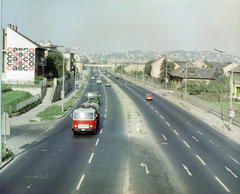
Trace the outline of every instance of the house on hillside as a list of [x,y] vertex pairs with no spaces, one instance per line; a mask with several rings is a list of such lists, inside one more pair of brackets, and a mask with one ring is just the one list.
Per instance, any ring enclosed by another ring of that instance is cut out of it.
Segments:
[[207,62],[213,67],[218,67],[218,68],[223,70],[225,74],[225,75],[229,76],[231,72],[231,71],[233,65],[233,68],[237,67],[238,66],[234,61],[232,66],[232,63],[230,62]]
[[40,76],[43,75],[43,72],[46,61],[44,61],[44,57],[45,49],[35,42],[31,40],[17,31],[17,26],[9,24],[3,31],[3,50],[2,73],[2,80],[10,83],[15,82],[22,83],[20,82],[27,83],[33,83],[36,75]]
[[[161,74],[160,69],[162,64],[165,57],[165,56],[164,54],[161,58],[156,61],[152,63],[152,76],[156,78],[159,77],[160,77],[160,72]],[[170,62],[173,62],[175,65],[175,69],[179,68],[181,66],[179,65],[170,59],[168,58],[166,59]]]
[[209,68],[205,63],[205,66],[203,62],[203,64],[199,61],[197,60],[196,60],[188,62],[186,65],[183,65],[178,68],[174,70],[170,73],[170,81],[174,83],[177,86],[175,87],[180,87],[183,81],[184,82],[185,82],[187,76],[187,80],[190,81],[204,81],[207,83],[209,83],[213,73],[214,72],[216,68]]
[[[236,66],[238,67],[233,68],[233,97],[236,98],[240,99],[240,66]],[[231,70],[229,72],[231,75]]]

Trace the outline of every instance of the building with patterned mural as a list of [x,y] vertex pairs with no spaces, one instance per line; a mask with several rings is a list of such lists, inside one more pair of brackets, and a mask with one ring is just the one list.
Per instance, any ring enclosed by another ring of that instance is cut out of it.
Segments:
[[13,83],[17,81],[19,83],[24,83],[28,82],[29,83],[34,82],[36,75],[42,76],[44,72],[44,66],[46,65],[46,61],[44,59],[44,53],[46,49],[40,46],[40,45],[18,32],[16,26],[10,24],[5,28],[3,30],[3,50],[2,73],[2,80],[9,83]]

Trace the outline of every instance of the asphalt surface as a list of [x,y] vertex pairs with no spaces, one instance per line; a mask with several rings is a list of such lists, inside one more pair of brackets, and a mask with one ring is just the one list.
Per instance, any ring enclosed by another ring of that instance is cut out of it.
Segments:
[[[63,105],[61,100],[54,103],[45,104],[41,104],[27,112],[21,115],[16,117],[10,118],[11,126],[11,135],[7,137],[7,144],[14,153],[15,154],[21,152],[24,147],[29,144],[42,133],[46,130],[46,126],[48,126],[48,122],[41,122],[39,117],[35,116],[40,112],[49,107],[53,105]],[[228,128],[229,123],[225,121],[221,120],[221,118],[216,115],[205,110],[181,99],[174,96],[170,90],[167,91],[159,89],[151,88],[148,86],[147,88],[152,90],[152,92],[163,97],[169,101],[180,107],[198,118],[209,125],[214,127],[217,130],[221,132],[228,137],[240,144],[240,127],[236,125],[231,124],[232,131],[229,131]],[[44,126],[40,131],[38,126],[37,128],[36,126],[37,132],[29,137],[28,133],[24,129],[24,125],[32,124],[31,119],[38,122],[33,124]],[[72,98],[76,94],[73,88],[66,96],[64,102],[66,102]],[[14,126],[22,125],[21,129],[14,127]],[[135,81],[130,80],[133,82]]]
[[[20,186],[22,184],[23,191],[32,185],[41,185],[38,181],[29,183],[28,178],[34,179],[43,179],[51,177],[53,183],[66,185],[63,190],[53,189],[51,185],[47,185],[39,191],[43,192],[52,191],[62,193],[70,191],[73,193],[78,189],[71,190],[68,185],[83,179],[85,184],[81,185],[80,191],[87,191],[94,193],[101,191],[105,193],[112,193],[128,191],[133,191],[137,193],[156,193],[156,191],[161,189],[161,193],[174,193],[176,188],[181,188],[182,193],[193,193],[209,193],[207,189],[212,189],[211,180],[208,173],[219,172],[215,177],[220,177],[224,176],[224,172],[219,167],[221,163],[229,164],[228,160],[219,160],[219,165],[214,165],[216,158],[212,159],[214,155],[218,158],[223,153],[229,153],[229,157],[233,155],[232,150],[227,150],[219,142],[225,140],[214,132],[210,133],[206,136],[202,137],[201,133],[205,135],[208,130],[203,130],[209,126],[214,126],[217,132],[220,130],[224,137],[233,139],[239,143],[239,128],[236,126],[232,126],[233,132],[229,132],[222,128],[223,124],[218,117],[201,109],[174,97],[169,91],[164,98],[175,103],[172,106],[165,102],[160,96],[166,92],[163,90],[154,90],[153,97],[159,101],[163,101],[160,106],[154,101],[148,103],[136,95],[141,94],[144,98],[145,90],[132,84],[125,85],[121,79],[119,87],[131,97],[139,108],[143,117],[148,118],[149,121],[143,121],[152,129],[160,129],[155,131],[147,131],[152,137],[151,141],[146,141],[146,137],[143,132],[141,136],[136,135],[131,131],[130,135],[126,136],[124,129],[130,130],[130,127],[124,125],[123,118],[124,113],[121,107],[117,101],[120,95],[125,111],[129,111],[131,104],[127,104],[126,96],[119,91],[116,91],[111,88],[99,87],[94,86],[94,82],[90,82],[91,89],[101,89],[102,99],[107,99],[101,103],[100,109],[101,115],[100,122],[99,141],[97,136],[89,136],[89,135],[73,138],[71,133],[69,133],[71,120],[68,113],[64,119],[53,121],[56,123],[42,122],[37,122],[31,129],[29,134],[28,121],[37,119],[35,113],[30,114],[24,123],[20,118],[22,124],[20,129],[16,118],[12,118],[13,127],[15,132],[8,139],[8,146],[13,149],[14,153],[20,156],[8,165],[13,165],[16,174],[21,174],[21,160],[28,159],[30,164],[34,163],[37,165],[28,168],[36,172],[31,175],[25,171],[26,180],[18,180],[16,184]],[[60,173],[65,176],[64,180],[54,179],[54,174],[58,174],[58,178]],[[162,158],[168,158],[174,166],[166,166],[167,161],[163,161]],[[146,163],[150,172],[150,176],[146,176],[142,169],[147,169]],[[196,116],[205,122],[201,124],[190,115]],[[189,145],[198,155],[194,157],[189,150]],[[194,144],[197,140],[201,142],[202,150]],[[189,117],[189,122],[181,121],[180,115],[188,119]],[[196,159],[201,158],[200,162],[203,166],[196,164]],[[188,168],[193,175],[198,178],[191,179]],[[94,164],[87,167],[83,164],[90,162]],[[210,167],[204,168],[203,161],[207,163]],[[80,177],[78,173],[73,171],[72,168],[82,173]],[[162,157],[166,153],[174,153],[166,157]],[[24,159],[21,153],[25,152],[26,146],[28,149],[24,155]],[[72,153],[78,152],[78,149],[81,149],[80,155]],[[99,190],[93,189],[92,185],[99,187]],[[70,153],[64,152],[64,150],[74,150]],[[100,143],[96,149],[97,142],[106,142],[103,144]],[[61,165],[65,168],[60,169],[55,169]],[[180,107],[178,109],[171,107],[176,105]],[[125,165],[129,171],[125,174]],[[220,186],[218,194],[223,190]],[[184,109],[190,114],[184,114]],[[163,106],[166,111],[161,112]],[[178,178],[177,174],[184,174]],[[157,111],[164,119],[158,116]],[[79,165],[73,162],[80,161]],[[74,92],[68,96],[70,99]],[[46,163],[40,162],[40,158]],[[190,184],[186,187],[186,181]],[[173,182],[179,184],[174,186]],[[199,190],[204,187],[206,190]],[[52,128],[57,129],[52,132]],[[48,150],[52,152],[46,154]],[[206,176],[206,180],[201,179]],[[228,183],[228,179],[223,181]],[[206,153],[204,150],[210,150]],[[49,171],[50,167],[54,168]],[[118,122],[116,126],[116,118]],[[100,133],[104,133],[103,137]],[[91,157],[88,153],[92,153]],[[48,160],[52,157],[52,161]],[[111,180],[107,182],[103,180]],[[200,179],[202,185],[199,184]],[[180,186],[182,182],[184,186]],[[144,132],[144,127],[141,126]],[[201,172],[199,175],[199,168]],[[197,186],[201,187],[196,189]]]

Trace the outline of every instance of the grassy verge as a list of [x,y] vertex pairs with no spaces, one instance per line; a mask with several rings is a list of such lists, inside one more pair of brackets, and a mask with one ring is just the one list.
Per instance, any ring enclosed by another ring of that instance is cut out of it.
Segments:
[[2,103],[3,107],[5,105],[11,105],[16,104],[29,98],[33,96],[33,95],[28,92],[22,91],[10,91],[2,93]]
[[[230,102],[224,102],[218,103],[220,102],[211,102],[217,105],[226,109],[230,109]],[[232,104],[236,106],[236,111],[239,112],[240,112],[240,104],[239,103],[237,104],[233,102]]]
[[[59,117],[65,113],[76,101],[79,97],[83,91],[86,85],[84,84],[82,84],[80,89],[78,90],[76,94],[76,99],[75,96],[73,97],[69,100],[64,103],[64,112],[62,112],[62,106],[58,105],[52,105],[52,106],[47,108],[43,111],[37,114],[38,115],[36,116],[41,118],[41,121],[46,121],[53,120],[58,117]],[[34,122],[33,120],[30,122]]]

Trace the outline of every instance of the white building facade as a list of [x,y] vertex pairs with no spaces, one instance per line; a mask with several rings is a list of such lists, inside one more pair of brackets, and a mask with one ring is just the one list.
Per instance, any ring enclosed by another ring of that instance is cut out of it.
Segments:
[[3,29],[4,34],[3,51],[3,59],[2,76],[2,80],[10,83],[15,81],[22,82],[34,82],[36,75],[41,75],[42,67],[46,64],[43,64],[44,54],[44,48],[29,39],[21,34],[17,32],[17,27],[12,25],[8,25],[5,29]]

